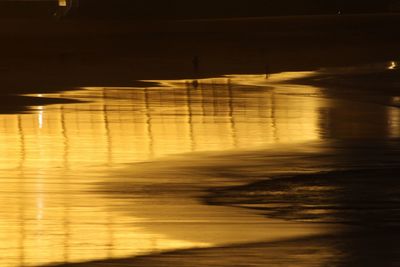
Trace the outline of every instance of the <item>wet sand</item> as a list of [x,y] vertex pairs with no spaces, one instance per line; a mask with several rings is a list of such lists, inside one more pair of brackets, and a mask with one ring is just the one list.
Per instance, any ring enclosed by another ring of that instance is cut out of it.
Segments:
[[[164,81],[149,81],[149,88],[87,88],[37,96],[64,99],[75,99],[82,102],[33,107],[29,114],[12,114],[0,116],[2,168],[0,175],[4,188],[1,205],[3,220],[0,224],[0,234],[5,237],[0,244],[9,256],[0,259],[5,266],[43,265],[56,262],[83,262],[95,259],[119,258],[185,248],[208,247],[220,244],[273,240],[312,234],[324,228],[271,220],[239,208],[205,206],[198,198],[211,185],[228,184],[224,178],[199,173],[190,169],[191,163],[181,159],[165,161],[160,159],[183,153],[186,160],[193,157],[190,153],[203,153],[208,156],[207,152],[241,149],[251,146],[270,145],[282,143],[292,144],[319,139],[319,125],[318,108],[325,106],[325,99],[291,96],[294,87],[279,84],[283,80],[304,75],[308,73],[283,73],[271,76],[267,81],[264,75],[232,75],[227,77],[199,80],[196,86],[192,80]],[[301,92],[318,96],[321,91],[317,88],[303,86]],[[213,163],[206,160],[202,163],[209,167]],[[299,112],[299,116],[287,116]]]
[[[185,250],[158,254],[128,259],[112,260],[105,262],[96,262],[76,264],[58,265],[65,267],[69,266],[74,267],[93,266],[97,267],[108,266],[120,267],[129,266],[196,266],[200,267],[213,265],[214,266],[293,266],[297,267],[308,266],[316,267],[319,266],[353,266],[357,267],[366,266],[397,266],[400,260],[398,252],[387,248],[394,248],[398,238],[398,233],[394,233],[390,231],[368,231],[364,232],[360,231],[347,235],[323,236],[285,241],[266,243],[257,243],[234,246],[218,247],[210,249],[201,249]],[[380,246],[383,242],[386,246]]]
[[[376,116],[381,112],[396,113],[398,108],[370,101],[373,91],[365,91],[365,98],[338,97],[335,91],[326,90],[321,93],[301,91],[298,84],[297,98],[326,98],[328,102],[320,108],[330,110],[331,119],[327,121],[325,116],[321,117],[321,142],[310,140],[292,144],[278,143],[264,149],[243,151],[191,154],[127,166],[114,175],[114,181],[102,183],[94,190],[112,199],[120,199],[119,212],[150,219],[143,227],[152,231],[161,232],[181,240],[196,240],[202,243],[214,244],[212,248],[187,250],[121,259],[62,265],[58,266],[164,266],[204,266],[208,265],[229,266],[233,264],[281,266],[282,264],[298,266],[375,266],[379,263],[385,266],[395,266],[399,261],[399,254],[394,244],[398,236],[397,190],[397,180],[399,145],[396,133],[397,120]],[[337,128],[335,122],[349,117],[355,111],[365,116],[370,112],[376,115],[368,121],[350,120],[352,127]],[[281,95],[297,96],[289,87],[282,87]],[[331,112],[336,108],[349,107],[350,103],[354,107],[340,113]],[[241,81],[253,84],[257,81],[244,76]],[[227,225],[220,227],[233,220],[238,228]],[[369,67],[368,76],[379,70]],[[379,64],[380,72],[386,72],[384,64]],[[320,77],[318,72],[306,77]],[[381,123],[370,124],[371,119]],[[395,70],[389,75],[397,75]],[[270,85],[274,84],[272,75]],[[394,96],[388,93],[388,99]],[[259,216],[265,216],[264,222]],[[288,79],[286,84],[294,80]]]
[[[399,49],[395,26],[398,16],[369,16],[331,17],[173,22],[160,28],[160,24],[110,24],[102,22],[62,21],[57,23],[16,21],[13,27],[0,27],[5,40],[1,45],[0,81],[2,95],[12,95],[2,102],[10,104],[2,118],[3,153],[1,178],[5,185],[2,215],[8,219],[2,228],[12,242],[4,246],[14,254],[3,261],[10,266],[45,265],[54,262],[83,262],[64,266],[224,266],[236,264],[314,266],[376,266],[377,261],[386,266],[397,266],[398,253],[393,243],[397,233],[397,192],[387,190],[397,185],[396,177],[390,174],[398,170],[399,112],[397,106],[398,68],[389,68],[397,59]],[[354,70],[330,69],[315,72],[276,73],[284,71],[305,71],[354,64]],[[184,248],[194,249],[157,254],[157,252]],[[299,26],[308,28],[300,36],[295,34]],[[380,190],[375,191],[372,183],[379,179]],[[199,58],[199,67],[192,66],[195,55]],[[27,109],[32,114],[11,114]],[[379,229],[381,225],[391,224],[386,230]],[[367,66],[361,74],[366,62],[379,64]],[[65,99],[73,99],[76,103],[67,104]],[[30,94],[20,98],[19,93]]]
[[[185,250],[128,258],[59,265],[55,266],[205,266],[230,266],[234,265],[275,266],[374,266],[381,264],[385,266],[396,266],[400,260],[400,255],[396,245],[399,233],[398,228],[397,180],[399,145],[398,141],[369,143],[356,143],[334,142],[328,145],[319,143],[299,146],[297,153],[292,145],[290,152],[284,153],[282,146],[260,150],[200,155],[177,157],[173,159],[141,164],[146,175],[126,169],[126,178],[100,186],[109,197],[123,199],[120,210],[132,214],[160,220],[164,223],[159,225],[150,223],[143,226],[176,237],[203,240],[219,238],[227,244],[206,248]],[[208,218],[207,222],[199,222],[191,227],[186,225],[185,218],[197,219],[187,198],[192,193],[185,188],[196,188],[188,177],[181,177],[182,173],[189,174],[202,190],[212,187],[207,193],[196,196],[207,205],[216,205],[216,214],[229,214],[218,210],[220,205],[251,210],[256,214],[266,216],[262,229],[250,224],[241,224],[241,218],[249,222],[250,217],[242,217],[246,213],[234,212],[239,228],[231,232],[220,225],[210,233],[210,219],[205,214],[213,216],[213,206],[204,206],[206,213],[198,212],[201,219]],[[278,239],[268,242],[244,242],[242,230],[246,234],[250,229],[255,230],[254,234],[265,241],[270,233],[277,234]],[[145,203],[147,198],[156,207],[140,211],[133,203],[139,200]],[[145,183],[140,186],[140,180],[131,177],[142,177],[144,182],[154,175],[158,180],[151,184]],[[180,224],[179,230],[164,224],[169,219]],[[179,199],[184,202],[191,212],[179,208]],[[174,203],[166,210],[160,210],[167,200]],[[295,232],[288,231],[293,227],[300,231],[301,238],[295,238]],[[319,231],[307,233],[304,226]],[[156,195],[159,200],[167,198],[158,202],[150,195]],[[167,177],[170,181],[165,183],[162,177]],[[275,226],[271,218],[278,219]],[[227,240],[224,233],[230,234]],[[339,169],[343,171],[328,171]]]

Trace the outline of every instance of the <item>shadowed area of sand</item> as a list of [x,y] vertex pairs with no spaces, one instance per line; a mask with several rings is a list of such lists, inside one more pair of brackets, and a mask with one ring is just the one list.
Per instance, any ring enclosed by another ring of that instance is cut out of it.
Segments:
[[[143,224],[145,228],[166,233],[172,237],[206,240],[209,234],[214,240],[229,230],[218,228],[213,232],[208,224],[213,219],[212,206],[204,212],[191,210],[197,206],[190,204],[190,199],[184,199],[200,188],[215,187],[206,194],[200,194],[198,198],[203,199],[209,205],[217,205],[215,210],[219,216],[229,214],[229,209],[218,210],[221,205],[232,206],[233,214],[244,216],[246,211],[235,213],[235,208],[247,208],[255,214],[289,220],[277,222],[282,226],[282,233],[267,224],[272,219],[265,219],[265,229],[260,228],[258,234],[261,239],[268,235],[268,231],[273,231],[277,234],[287,233],[290,221],[303,221],[314,222],[307,226],[318,227],[317,222],[328,223],[325,228],[337,229],[326,236],[315,234],[307,237],[290,239],[283,237],[273,242],[243,242],[235,243],[235,239],[242,235],[241,231],[251,231],[251,225],[240,224],[240,217],[235,218],[240,226],[237,233],[231,232],[231,245],[218,245],[212,248],[193,249],[129,258],[60,265],[73,267],[88,266],[233,266],[343,266],[397,266],[400,260],[400,255],[396,245],[398,238],[397,180],[395,174],[397,170],[399,149],[398,142],[390,143],[376,141],[369,144],[336,142],[328,146],[300,147],[289,155],[282,152],[282,147],[275,151],[271,149],[265,150],[229,153],[219,153],[176,158],[164,161],[141,163],[142,171],[136,171],[134,176],[147,180],[155,174],[158,178],[154,183],[140,186],[140,180],[128,181],[126,176],[121,182],[109,183],[101,186],[109,197],[124,200],[119,212],[140,215],[160,222]],[[197,213],[199,217],[190,217],[195,220],[201,218],[207,222],[197,222],[198,226],[188,227],[183,219]],[[132,203],[153,201],[154,208],[141,210]],[[181,225],[178,229],[165,224],[165,220],[174,220]],[[163,218],[163,202],[170,202],[170,207]],[[351,223],[344,227],[333,224],[339,222]],[[295,229],[303,224],[292,224]],[[192,177],[185,177],[184,173],[190,173]],[[224,186],[217,181],[225,180]],[[315,174],[317,170],[326,172]],[[179,206],[189,208],[180,210]],[[329,172],[335,169],[343,170]]]
[[88,266],[99,267],[111,266],[115,267],[138,266],[144,266],[157,267],[162,266],[203,267],[212,265],[221,267],[228,266],[272,266],[317,267],[328,266],[343,267],[348,266],[361,267],[365,266],[369,267],[378,266],[397,266],[400,262],[400,254],[394,249],[399,236],[397,232],[391,232],[389,228],[387,231],[361,231],[355,232],[345,235],[325,236],[267,243],[258,243],[203,249],[186,250],[139,257],[104,261],[96,261],[88,263],[84,263],[57,265],[59,267],[84,267]]
[[63,104],[82,103],[78,100],[68,99],[57,98],[43,97],[39,94],[40,95],[32,96],[10,95],[2,95],[0,102],[0,114],[9,114],[22,113],[31,111],[31,108],[35,106],[42,106],[54,104]]

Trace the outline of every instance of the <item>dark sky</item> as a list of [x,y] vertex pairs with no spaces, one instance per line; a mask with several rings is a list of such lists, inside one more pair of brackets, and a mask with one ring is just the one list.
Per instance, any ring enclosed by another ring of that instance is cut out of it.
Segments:
[[[141,0],[79,0],[80,8],[76,11],[71,13],[75,16],[88,17],[140,18],[144,17],[151,18],[197,18],[220,17],[246,17],[278,15],[321,14],[335,14],[339,12],[344,13],[372,13],[392,11],[396,10],[400,12],[400,0],[241,0]],[[0,0],[0,15],[8,12],[6,6],[19,5],[17,10],[23,10],[27,13],[34,11],[37,13],[39,9],[46,10],[41,6],[48,6],[47,10],[53,8],[58,0],[16,0],[10,0]]]
[[93,14],[111,14],[144,16],[167,17],[193,17],[224,16],[255,16],[278,15],[311,14],[336,14],[339,10],[343,13],[355,13],[384,12],[389,10],[394,3],[400,1],[392,0],[291,0],[242,0],[172,0],[147,0],[143,1],[125,0],[80,0],[81,12]]

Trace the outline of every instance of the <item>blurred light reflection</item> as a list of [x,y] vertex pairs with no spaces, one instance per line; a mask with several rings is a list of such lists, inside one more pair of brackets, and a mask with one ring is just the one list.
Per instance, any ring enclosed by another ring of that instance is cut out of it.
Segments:
[[[326,104],[318,88],[283,86],[274,88],[267,86],[264,75],[249,75],[200,80],[196,83],[189,81],[166,81],[160,83],[168,87],[146,88],[96,88],[45,95],[52,97],[72,98],[92,102],[80,104],[54,105],[37,108],[33,114],[0,115],[0,179],[2,186],[0,197],[0,250],[9,256],[0,258],[0,266],[29,266],[59,262],[68,262],[119,257],[161,250],[210,245],[202,243],[176,240],[162,234],[148,232],[139,226],[145,218],[134,218],[111,211],[115,200],[106,199],[88,191],[95,184],[112,179],[101,175],[103,169],[116,164],[143,161],[173,154],[202,151],[212,151],[242,148],[278,143],[296,143],[320,139],[320,127],[319,110]],[[267,81],[271,83],[293,76],[282,73],[282,77],[273,76]]]
[[398,67],[398,63],[395,61],[391,61],[389,64],[388,68],[389,70],[393,70],[397,68]]
[[67,5],[67,0],[58,0],[58,3],[60,7],[66,7]]

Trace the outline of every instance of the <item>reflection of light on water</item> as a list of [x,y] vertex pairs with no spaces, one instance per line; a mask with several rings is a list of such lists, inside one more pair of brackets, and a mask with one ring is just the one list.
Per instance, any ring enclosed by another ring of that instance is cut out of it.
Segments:
[[[311,76],[316,72],[308,71],[304,71],[302,72],[285,72],[273,74],[268,75],[268,79],[266,79],[265,74],[263,75],[258,74],[252,75],[227,75],[222,77],[214,78],[197,79],[191,82],[192,87],[194,83],[196,88],[201,84],[205,85],[209,84],[218,85],[227,85],[228,81],[234,84],[244,86],[267,86],[282,82],[290,81],[290,80],[303,78]],[[161,85],[164,89],[182,87],[188,80],[149,80],[146,82],[152,82],[158,84],[151,89],[159,89]],[[82,89],[91,90],[97,90],[100,88],[92,87],[82,87]],[[121,88],[113,87],[113,89],[130,89],[128,88]]]
[[[399,108],[395,108],[391,107],[388,110],[388,121],[389,125],[390,137],[395,138],[399,138],[400,136],[400,112]],[[392,102],[394,105],[399,106],[400,106],[400,97],[393,97]]]
[[[297,86],[268,87],[264,75],[233,75],[228,78],[200,79],[195,90],[191,84],[184,81],[161,81],[167,88],[151,88],[147,90],[139,88],[94,88],[87,90],[65,92],[61,94],[50,94],[45,96],[72,98],[90,101],[90,103],[55,105],[37,108],[34,114],[27,114],[0,116],[0,181],[3,187],[0,197],[0,251],[6,251],[11,256],[7,259],[0,259],[0,266],[15,266],[38,265],[52,262],[81,261],[106,258],[110,255],[117,257],[141,254],[160,250],[209,245],[204,243],[177,240],[159,233],[148,232],[139,225],[146,219],[132,217],[113,211],[119,200],[106,199],[94,193],[88,193],[94,184],[106,182],[113,178],[101,177],[97,168],[87,166],[108,166],[118,163],[136,162],[168,155],[191,152],[242,148],[277,143],[293,143],[317,140],[320,136],[319,110],[326,100],[316,97],[322,94],[318,88]],[[271,75],[269,82],[284,80],[295,75],[289,73],[279,76]],[[34,236],[41,233],[39,246]],[[40,179],[36,180],[36,170],[40,170]]]
[[34,193],[36,194],[36,208],[37,206],[36,220],[39,221],[43,220],[44,216],[44,212],[45,208],[44,199],[45,198],[44,193],[44,188],[45,184],[43,180],[44,173],[40,172],[36,174],[36,189]]
[[41,193],[38,195],[37,202],[37,214],[36,218],[37,220],[41,220],[43,219],[44,209],[44,203],[43,196]]
[[230,75],[226,76],[232,79],[236,83],[243,85],[254,85],[256,86],[272,84],[282,82],[289,81],[294,79],[298,79],[307,77],[311,76],[316,73],[315,72],[309,71],[304,71],[302,72],[285,72],[274,74],[269,75],[267,80],[266,78],[265,80],[265,75]]
[[43,107],[38,107],[38,126],[41,130],[43,127],[43,116],[44,114]]
[[395,61],[391,61],[389,64],[388,68],[389,70],[393,70],[397,68],[398,66],[397,62]]
[[60,7],[66,7],[67,5],[67,0],[59,0],[58,3]]

